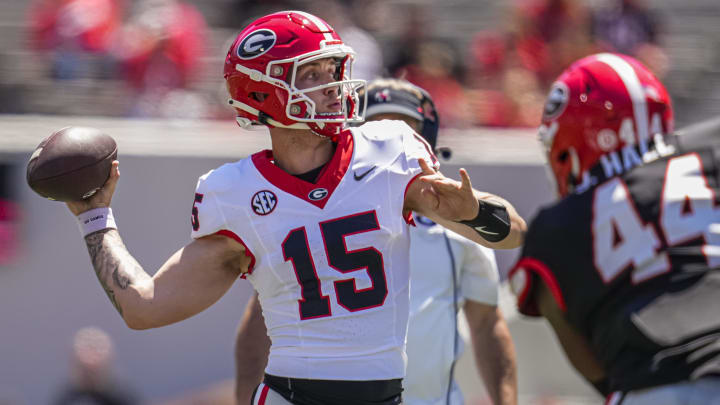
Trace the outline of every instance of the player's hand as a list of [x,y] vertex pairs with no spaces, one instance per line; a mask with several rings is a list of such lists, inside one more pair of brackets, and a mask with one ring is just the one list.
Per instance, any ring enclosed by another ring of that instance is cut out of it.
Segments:
[[94,195],[87,199],[78,201],[68,201],[66,203],[71,212],[76,216],[91,209],[105,207],[109,207],[120,175],[119,170],[119,163],[116,159],[111,165],[109,177],[101,189],[97,191]]
[[478,212],[478,202],[473,191],[471,180],[465,169],[459,169],[461,182],[446,177],[441,173],[434,170],[429,166],[425,160],[419,158],[419,163],[422,170],[422,176],[418,179],[430,187],[424,187],[421,191],[421,195],[425,206],[432,210],[435,214],[445,219],[453,221],[469,220],[475,218]]

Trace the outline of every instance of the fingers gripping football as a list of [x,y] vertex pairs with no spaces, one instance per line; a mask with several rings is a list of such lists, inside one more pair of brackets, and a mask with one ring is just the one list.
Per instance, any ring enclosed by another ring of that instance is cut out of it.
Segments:
[[453,221],[460,221],[474,218],[478,211],[478,202],[474,194],[471,181],[467,172],[465,169],[460,169],[459,173],[461,178],[460,182],[446,177],[441,173],[434,170],[423,159],[419,159],[419,163],[423,173],[419,179],[426,185],[421,191],[421,195],[424,201],[424,205],[430,209],[437,215],[445,219]]
[[108,179],[102,187],[91,197],[85,200],[71,201],[67,201],[66,203],[71,212],[76,215],[94,208],[109,207],[120,175],[119,168],[119,162],[116,160],[112,162]]

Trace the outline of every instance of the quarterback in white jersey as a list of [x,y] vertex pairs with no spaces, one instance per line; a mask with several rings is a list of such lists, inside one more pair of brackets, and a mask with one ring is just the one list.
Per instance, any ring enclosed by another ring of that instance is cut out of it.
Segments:
[[118,162],[114,162],[107,183],[88,200],[68,202],[68,207],[79,219],[98,280],[129,327],[136,329],[154,328],[178,322],[199,313],[217,301],[240,276],[250,279],[259,294],[273,342],[272,362],[254,400],[258,405],[307,404],[384,405],[400,404],[404,371],[403,341],[408,313],[408,230],[403,220],[416,211],[480,244],[495,248],[513,248],[521,245],[526,225],[508,201],[473,189],[467,171],[460,169],[461,182],[449,179],[433,168],[435,162],[430,147],[403,124],[378,123],[350,131],[345,126],[350,122],[360,122],[358,89],[365,82],[350,79],[354,54],[327,23],[313,15],[298,11],[283,11],[259,18],[238,34],[225,59],[224,74],[232,106],[237,110],[237,122],[243,126],[266,125],[273,148],[213,171],[199,181],[192,209],[193,240],[174,254],[151,277],[127,251],[114,223],[110,205],[119,176]]
[[[497,308],[498,292],[498,271],[493,251],[444,228],[416,213],[413,217],[415,226],[410,228],[410,320],[407,341],[408,368],[403,383],[403,403],[411,405],[463,404],[463,395],[454,379],[454,366],[463,351],[463,342],[458,333],[458,311],[463,309],[471,331],[477,365],[482,374],[488,392],[495,404],[515,404],[517,395],[513,344],[503,317]],[[366,120],[403,120],[422,136],[434,151],[438,132],[438,119],[431,97],[423,90],[405,81],[396,79],[377,79],[367,85],[368,101],[366,111]],[[267,361],[268,341],[256,297],[247,307],[237,335],[236,348],[237,373],[236,394],[239,403],[246,403],[255,387],[262,380],[262,370]],[[451,151],[440,147],[439,152],[448,159]],[[366,124],[360,129],[377,127],[378,124]],[[393,126],[397,126],[400,121],[388,121]],[[272,355],[267,370],[272,369]],[[403,136],[404,132],[398,132],[396,136]]]
[[336,153],[314,185],[288,174],[272,164],[271,151],[260,152],[247,159],[226,165],[201,177],[197,189],[197,228],[193,232],[194,238],[220,233],[240,241],[253,259],[247,278],[257,291],[272,344],[266,373],[293,378],[367,380],[403,378],[404,372],[404,345],[408,312],[408,227],[402,215],[405,197],[402,193],[421,170],[417,162],[420,157],[432,162],[434,157],[428,146],[402,120],[389,123],[371,123],[352,129],[351,135],[339,139]]

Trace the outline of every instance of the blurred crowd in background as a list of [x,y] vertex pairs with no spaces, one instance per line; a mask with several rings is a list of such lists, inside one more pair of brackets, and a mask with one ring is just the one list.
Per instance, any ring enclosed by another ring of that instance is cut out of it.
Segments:
[[[612,51],[633,55],[648,65],[663,81],[669,73],[680,73],[684,78],[668,83],[672,94],[681,98],[694,86],[698,88],[694,99],[704,98],[701,88],[710,93],[713,87],[703,82],[708,77],[691,74],[705,71],[720,36],[699,37],[708,33],[689,18],[678,26],[673,19],[681,19],[670,0],[547,0],[481,1],[459,0],[436,2],[419,0],[122,0],[10,0],[23,10],[23,33],[7,40],[0,53],[0,112],[179,118],[226,118],[234,113],[225,107],[221,71],[226,49],[238,30],[257,16],[285,9],[303,9],[325,18],[358,53],[354,77],[368,80],[382,76],[402,77],[428,90],[435,99],[445,127],[464,128],[476,126],[507,127],[536,127],[539,123],[543,100],[551,81],[573,60],[597,51]],[[666,48],[678,36],[695,34],[705,44],[698,45],[704,54],[692,59],[691,49],[684,49],[680,66],[674,66],[673,53]],[[692,17],[692,11],[707,16],[708,11],[718,13],[711,0],[692,0],[685,5],[686,17]]]
[[[234,112],[226,106],[222,68],[227,48],[243,25],[261,15],[285,9],[306,10],[327,20],[358,54],[354,74],[355,78],[401,77],[429,90],[437,105],[443,128],[498,127],[538,127],[545,97],[553,79],[574,60],[595,52],[608,51],[632,55],[644,62],[668,86],[675,103],[679,127],[715,115],[720,105],[720,25],[716,23],[720,13],[716,0],[512,0],[221,0],[4,0],[0,11],[0,113],[92,115],[119,117],[192,119],[232,119]],[[127,393],[119,394],[112,390],[120,385],[112,379],[113,342],[101,329],[80,329],[73,343],[71,377],[65,390],[58,393],[57,403],[137,404],[137,399]],[[19,213],[8,186],[10,167],[0,166],[0,265],[12,259]]]

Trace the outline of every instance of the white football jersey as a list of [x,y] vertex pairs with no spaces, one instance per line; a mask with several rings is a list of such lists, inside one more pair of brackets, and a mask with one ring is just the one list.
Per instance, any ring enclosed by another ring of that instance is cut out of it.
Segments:
[[418,157],[437,165],[429,146],[402,121],[379,121],[355,128],[339,140],[335,153],[313,185],[285,172],[273,164],[271,151],[263,151],[210,172],[199,179],[193,213],[193,238],[219,233],[234,238],[244,245],[252,260],[247,278],[257,291],[272,344],[266,372],[278,376],[295,378],[341,380],[377,380],[404,377],[406,361],[404,350],[408,314],[409,240],[407,218],[403,218],[404,196],[408,186],[421,172]]
[[403,402],[408,405],[460,405],[465,402],[453,375],[455,363],[463,353],[465,343],[459,334],[457,313],[464,306],[466,299],[496,307],[498,300],[498,271],[495,256],[493,251],[444,228],[428,219],[416,214],[415,219],[416,227],[411,229],[410,266],[410,315],[407,341],[408,369],[404,381]]

